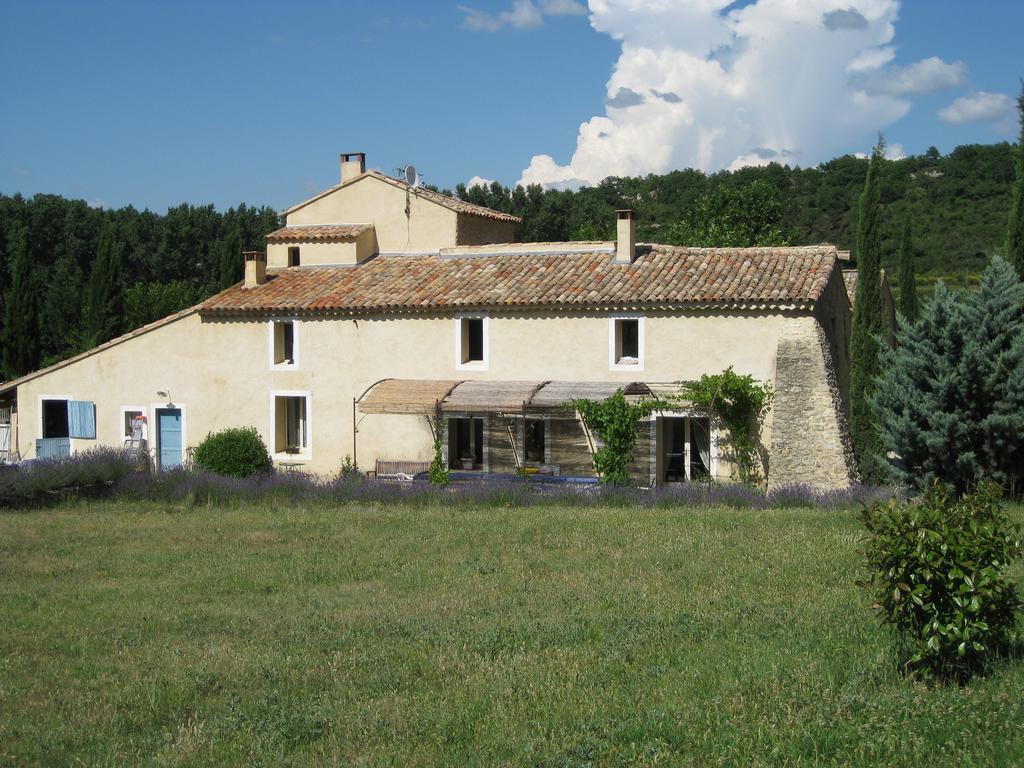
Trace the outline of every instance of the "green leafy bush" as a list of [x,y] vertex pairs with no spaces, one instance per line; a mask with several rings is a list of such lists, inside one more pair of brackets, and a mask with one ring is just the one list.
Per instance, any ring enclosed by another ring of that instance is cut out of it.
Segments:
[[360,482],[363,478],[358,466],[353,460],[351,456],[346,454],[343,459],[337,475],[336,480],[340,482]]
[[252,427],[226,429],[216,433],[208,434],[196,449],[194,460],[196,467],[218,474],[235,477],[245,477],[270,471],[272,464],[267,448],[256,429]]
[[1014,586],[1006,577],[1007,566],[1021,554],[1020,529],[1011,522],[1001,504],[1001,489],[995,484],[981,484],[975,492],[956,500],[946,485],[934,483],[919,502],[904,503],[897,500],[871,506],[861,515],[868,532],[866,556],[871,578],[863,584],[872,591],[885,622],[896,627],[906,670],[930,678],[964,679],[984,669],[992,657],[1005,650],[1014,639],[1016,617],[1022,606]]

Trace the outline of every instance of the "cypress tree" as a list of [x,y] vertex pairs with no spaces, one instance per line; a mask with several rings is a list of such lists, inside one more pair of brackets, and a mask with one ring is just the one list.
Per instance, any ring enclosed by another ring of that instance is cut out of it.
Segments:
[[1024,79],[1021,81],[1021,92],[1018,98],[1018,115],[1020,127],[1020,133],[1015,152],[1015,183],[1013,188],[1011,209],[1009,217],[1007,239],[1007,257],[1016,269],[1019,277],[1024,280]]
[[44,364],[52,363],[76,353],[81,345],[82,298],[83,292],[83,275],[74,256],[66,253],[57,259],[42,308],[40,319],[40,337]]
[[123,266],[123,244],[117,239],[115,226],[108,224],[101,233],[96,257],[91,268],[87,290],[84,324],[85,347],[94,346],[117,336],[122,332],[124,313]]
[[33,265],[29,257],[26,233],[22,231],[16,244],[11,280],[5,299],[4,325],[2,336],[3,352],[2,359],[5,378],[9,380],[25,374],[37,368],[39,363],[37,289]]
[[219,273],[219,288],[223,290],[230,287],[242,279],[243,269],[242,252],[243,248],[241,228],[237,223],[228,235],[220,244]]
[[880,483],[885,481],[887,474],[880,440],[871,405],[871,398],[880,368],[878,340],[883,331],[881,285],[880,183],[879,174],[884,157],[884,139],[880,136],[870,159],[865,185],[859,200],[856,248],[857,252],[858,280],[855,298],[851,332],[851,363],[850,386],[851,404],[850,423],[851,439],[862,479],[866,483]]
[[914,258],[911,221],[909,214],[906,219],[899,252],[898,267],[899,310],[910,323],[916,321],[919,311],[914,264]]

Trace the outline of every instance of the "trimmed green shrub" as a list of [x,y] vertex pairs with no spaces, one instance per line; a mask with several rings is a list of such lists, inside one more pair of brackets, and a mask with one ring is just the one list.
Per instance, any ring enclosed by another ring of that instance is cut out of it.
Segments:
[[235,477],[246,477],[260,473],[269,472],[272,468],[272,462],[265,444],[254,427],[228,428],[216,433],[208,434],[195,451],[194,462],[197,467],[217,474]]
[[1001,503],[1000,486],[986,482],[957,501],[947,486],[935,482],[918,502],[905,503],[895,500],[870,506],[861,516],[868,532],[866,555],[870,578],[863,584],[873,593],[883,621],[896,627],[904,668],[923,677],[962,680],[982,670],[1014,641],[1016,618],[1021,606],[1015,586],[1006,577],[1007,566],[1021,555],[1020,530],[1010,521]]

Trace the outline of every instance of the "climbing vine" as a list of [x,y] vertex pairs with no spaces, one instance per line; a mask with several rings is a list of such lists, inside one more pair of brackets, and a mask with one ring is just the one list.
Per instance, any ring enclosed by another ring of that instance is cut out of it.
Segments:
[[431,484],[445,487],[450,481],[449,472],[443,453],[443,421],[439,406],[435,412],[433,427],[433,457],[428,470],[428,477]]
[[603,483],[622,486],[630,483],[628,465],[632,460],[638,422],[655,411],[665,407],[665,403],[657,400],[647,400],[635,403],[628,402],[620,391],[601,401],[578,399],[572,401],[572,406],[582,417],[587,427],[596,433],[602,445],[593,455],[594,466]]
[[681,392],[670,399],[704,410],[718,417],[728,431],[728,435],[723,437],[725,456],[736,466],[741,482],[756,484],[761,481],[764,464],[764,450],[759,441],[760,428],[774,398],[774,394],[768,383],[759,381],[750,375],[738,375],[731,366],[719,374],[705,374],[698,381],[683,383]]

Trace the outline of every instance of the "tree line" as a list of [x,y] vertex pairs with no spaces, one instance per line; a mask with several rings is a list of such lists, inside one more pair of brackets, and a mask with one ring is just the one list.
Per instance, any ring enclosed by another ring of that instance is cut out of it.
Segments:
[[[733,246],[782,244],[797,245],[831,243],[845,250],[856,251],[857,205],[868,174],[869,158],[846,155],[807,169],[776,164],[708,174],[693,169],[635,178],[609,178],[595,186],[575,190],[542,190],[538,187],[458,186],[454,192],[465,200],[523,217],[519,240],[538,241],[614,238],[614,210],[628,207],[638,212],[638,240],[669,244]],[[980,273],[990,256],[1002,249],[1014,177],[1014,146],[1004,143],[964,145],[944,156],[933,147],[923,154],[879,162],[879,244],[882,267],[894,274],[905,220],[914,221],[914,256],[918,275]]]
[[193,304],[242,278],[241,250],[263,247],[265,234],[278,227],[279,215],[272,208],[241,205],[220,213],[212,206],[179,205],[162,215],[129,207],[109,211],[91,207],[83,201],[42,194],[29,197],[0,195],[0,299],[0,343],[2,347],[0,379],[9,379],[65,358]]

